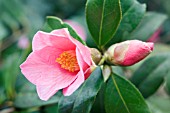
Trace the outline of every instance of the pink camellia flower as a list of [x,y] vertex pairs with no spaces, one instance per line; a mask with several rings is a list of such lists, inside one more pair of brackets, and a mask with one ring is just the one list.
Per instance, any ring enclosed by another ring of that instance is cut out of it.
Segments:
[[137,40],[128,40],[130,41],[126,41],[112,45],[107,51],[105,54],[106,60],[110,63],[117,65],[125,66],[129,66],[134,64],[140,61],[150,54],[153,50],[154,44],[150,42],[144,42]]
[[93,62],[91,57],[89,48],[85,46],[70,36],[68,29],[64,28],[64,29],[55,30],[50,33],[48,33],[40,31],[36,33],[33,39],[32,45],[33,51],[28,57],[24,63],[20,66],[22,72],[28,80],[32,83],[36,85],[37,92],[41,100],[47,100],[57,92],[58,90],[63,89],[63,93],[66,97],[70,95],[87,79],[91,72],[91,67],[94,67]]

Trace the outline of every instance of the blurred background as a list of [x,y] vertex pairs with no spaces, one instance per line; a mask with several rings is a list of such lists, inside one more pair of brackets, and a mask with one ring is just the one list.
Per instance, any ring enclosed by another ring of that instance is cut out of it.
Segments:
[[[19,65],[25,60],[27,56],[31,51],[31,42],[34,35],[37,31],[42,29],[45,22],[46,16],[56,16],[62,19],[70,24],[73,28],[78,29],[79,35],[92,47],[96,47],[92,40],[88,32],[85,20],[85,15],[84,11],[86,0],[0,0],[0,113],[6,113],[10,112],[21,113],[29,113],[33,112],[37,113],[41,112],[48,113],[54,113],[57,109],[57,105],[54,103],[57,103],[60,96],[61,96],[60,92],[56,94],[53,98],[46,102],[39,100],[39,99],[35,90],[35,86],[29,83],[23,76],[20,71]],[[139,2],[147,4],[147,10],[162,13],[167,15],[168,19],[160,26],[156,30],[154,34],[150,35],[149,41],[158,43],[156,46],[157,50],[155,52],[165,51],[166,52],[170,51],[170,17],[170,10],[169,3],[170,5],[170,0],[139,0]],[[168,107],[170,107],[170,100],[166,101],[166,106],[156,105],[163,100],[161,99],[151,107],[156,107],[158,106],[165,111],[164,113],[168,113],[166,111],[170,110]],[[128,68],[133,70],[137,67]],[[166,94],[162,94],[160,95],[167,96]],[[126,74],[130,74],[129,70]],[[149,101],[153,102],[154,100]]]

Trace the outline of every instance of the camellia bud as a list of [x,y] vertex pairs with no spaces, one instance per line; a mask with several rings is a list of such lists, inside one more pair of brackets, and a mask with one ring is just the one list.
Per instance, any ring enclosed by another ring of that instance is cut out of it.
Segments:
[[144,42],[137,40],[128,40],[130,41],[126,41],[119,43],[113,45],[106,51],[105,56],[107,62],[115,65],[128,66],[132,65],[140,61],[150,54],[153,50],[154,44],[150,42]]
[[91,56],[94,63],[97,64],[99,63],[102,57],[101,53],[96,49],[94,48],[90,48]]

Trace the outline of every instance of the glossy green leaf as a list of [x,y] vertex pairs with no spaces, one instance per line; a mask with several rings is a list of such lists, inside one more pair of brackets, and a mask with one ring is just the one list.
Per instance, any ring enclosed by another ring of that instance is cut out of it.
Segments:
[[40,100],[36,91],[36,87],[32,84],[28,82],[27,81],[16,95],[14,102],[14,106],[18,108],[24,108],[37,107],[45,105],[54,104],[52,103],[57,103],[59,100],[62,94],[61,93],[61,92],[56,93],[54,96],[47,101]]
[[138,90],[134,85],[124,78],[113,73],[110,79],[107,84],[105,95],[105,105],[106,113],[150,113],[150,111],[142,96]]
[[127,39],[136,39],[144,41],[147,41],[152,35],[163,23],[167,18],[167,16],[166,15],[153,12],[147,12],[139,25],[135,30],[136,31],[132,31],[134,32],[130,34],[131,35],[126,38]]
[[105,111],[104,100],[104,96],[106,87],[106,83],[104,83],[101,88],[97,95],[97,96],[90,112],[91,113],[107,113]]
[[86,6],[86,19],[89,30],[94,40],[99,47],[106,44],[114,35],[119,25],[121,18],[121,11],[120,0],[88,0]]
[[144,97],[146,98],[155,93],[160,86],[163,82],[164,81],[164,77],[169,76],[170,76],[168,72],[169,72],[170,63],[170,54],[168,53],[163,53],[165,54],[156,55],[152,57],[151,57],[144,62],[134,73],[131,79],[132,83],[134,83],[138,88]]
[[46,106],[44,110],[45,113],[58,113],[58,104],[54,104],[52,105]]
[[95,100],[96,96],[100,89],[103,83],[103,80],[101,75],[102,75],[100,67],[97,68],[99,69],[96,69],[90,76],[88,80],[87,78],[87,81],[83,84],[82,88],[79,93],[74,103],[74,105],[72,113],[89,113]]
[[59,102],[59,113],[89,113],[95,100],[96,96],[100,89],[103,83],[102,74],[100,67],[97,67],[93,73],[92,71],[92,74],[90,76],[83,84],[79,89],[70,96],[69,97],[65,97],[63,96]]
[[123,40],[127,39],[128,35],[132,32],[134,31],[141,21],[144,15],[146,10],[146,6],[145,4],[141,4],[135,0],[125,0],[127,1],[121,0],[122,17],[122,20],[114,37],[109,43],[108,46],[109,46],[117,42],[119,42]]
[[56,17],[52,16],[48,16],[47,18],[47,22],[45,26],[44,25],[45,28],[44,29],[48,31],[52,31],[52,30],[64,28],[68,28],[68,32],[69,31],[71,36],[79,41],[83,44],[85,45],[85,43],[80,37],[74,30],[72,27],[65,23],[60,19]]
[[68,96],[62,96],[60,100],[59,99],[58,108],[58,113],[71,113],[74,105],[75,100],[80,90],[80,87],[78,90],[74,92],[71,96],[67,97]]

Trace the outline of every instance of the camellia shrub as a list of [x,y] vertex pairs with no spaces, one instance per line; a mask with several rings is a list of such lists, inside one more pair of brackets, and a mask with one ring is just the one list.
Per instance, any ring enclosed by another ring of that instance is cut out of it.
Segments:
[[[146,5],[142,4],[135,0],[87,0],[85,11],[88,29],[90,33],[90,37],[83,35],[83,38],[80,31],[78,34],[77,31],[82,30],[77,24],[69,25],[68,20],[61,20],[60,18],[52,16],[47,16],[45,26],[35,34],[32,41],[32,50],[23,63],[19,66],[24,77],[27,79],[25,83],[16,94],[13,105],[18,111],[22,111],[22,109],[37,108],[40,112],[63,113],[149,113],[157,111],[152,103],[153,100],[148,100],[149,97],[156,93],[163,83],[167,93],[170,89],[170,79],[169,58],[170,54],[168,53],[152,55],[152,52],[155,50],[153,42],[147,42],[156,32],[167,17],[165,15],[154,12],[146,12]],[[90,43],[86,44],[86,38],[92,38],[96,46],[92,48],[91,47]],[[131,66],[137,63],[137,65]]]

